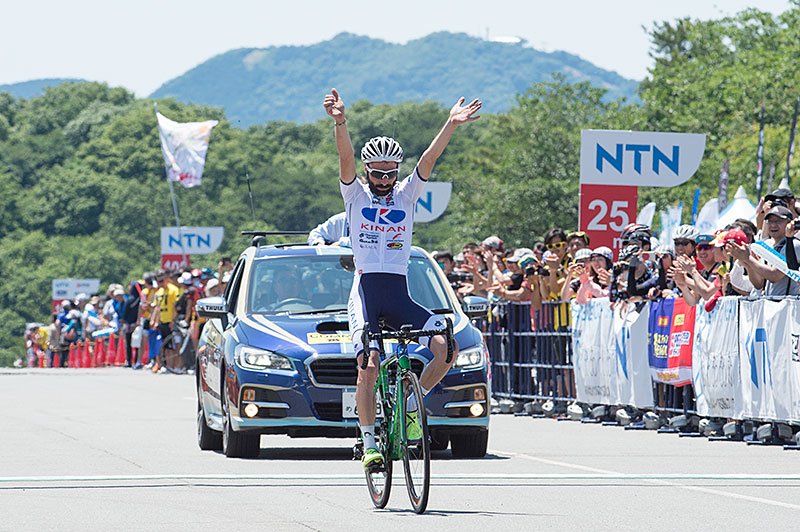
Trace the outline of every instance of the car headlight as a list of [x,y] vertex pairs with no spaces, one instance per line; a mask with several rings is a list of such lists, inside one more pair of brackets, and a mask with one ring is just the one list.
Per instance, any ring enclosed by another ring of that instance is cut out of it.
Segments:
[[455,362],[454,367],[463,369],[480,367],[483,363],[483,345],[479,345],[475,347],[459,351]]
[[239,365],[247,369],[262,370],[294,370],[293,366],[291,362],[288,358],[271,351],[256,348],[247,346],[239,345],[236,349],[236,359]]

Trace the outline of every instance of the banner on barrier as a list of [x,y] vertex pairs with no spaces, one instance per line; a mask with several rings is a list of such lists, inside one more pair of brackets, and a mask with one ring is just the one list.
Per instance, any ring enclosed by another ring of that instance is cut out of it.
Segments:
[[649,326],[648,357],[653,381],[680,386],[691,384],[692,374],[692,354],[693,338],[696,308],[688,305],[681,297],[677,299],[667,299],[651,304],[649,314]]
[[613,323],[613,315],[607,298],[591,299],[587,304],[581,305],[573,302],[571,307],[572,321],[572,337],[573,357],[576,385],[576,397],[578,401],[593,404],[616,404],[612,399],[611,377],[616,374],[614,361],[608,355],[607,347],[611,335]]
[[613,405],[622,404],[644,408],[653,406],[652,389],[646,355],[648,315],[646,304],[641,312],[635,305],[626,306],[624,310],[619,307],[612,312],[607,298],[594,299],[583,305],[572,303],[572,334],[576,387],[576,398],[581,402]]
[[631,304],[624,307],[617,307],[614,312],[612,341],[615,354],[617,374],[617,404],[631,405],[641,408],[653,407],[653,391],[648,364],[647,351],[649,311],[648,304],[642,305],[638,311],[635,305]]
[[739,383],[739,371],[738,297],[724,297],[719,299],[713,311],[709,313],[702,309],[703,305],[699,305],[700,309],[696,313],[694,343],[692,359],[693,386],[695,394],[695,404],[697,413],[702,416],[732,418],[741,410],[742,398]]
[[797,301],[771,301],[767,300],[747,301],[742,300],[740,304],[740,330],[739,334],[740,372],[740,383],[742,391],[742,408],[737,417],[778,420],[793,420],[800,419],[796,407],[798,393],[793,387],[793,383],[797,382],[797,362],[792,360],[793,338],[800,328],[795,321]]

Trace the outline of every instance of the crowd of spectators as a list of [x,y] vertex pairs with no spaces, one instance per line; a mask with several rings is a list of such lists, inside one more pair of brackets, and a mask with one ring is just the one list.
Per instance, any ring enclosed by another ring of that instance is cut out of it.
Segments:
[[[754,220],[739,219],[711,233],[701,233],[692,225],[679,225],[673,232],[671,242],[658,242],[647,225],[629,224],[618,237],[621,245],[616,261],[612,249],[602,246],[593,248],[587,233],[552,228],[530,246],[507,250],[499,235],[466,244],[455,254],[448,251],[434,252],[434,256],[459,296],[478,295],[497,301],[530,302],[532,318],[546,302],[586,302],[591,298],[608,297],[612,305],[682,296],[691,305],[703,304],[710,311],[720,296],[777,296],[800,295],[800,284],[785,272],[799,269],[800,249],[795,237],[800,227],[795,195],[783,187],[760,199]],[[185,346],[195,347],[203,321],[194,313],[194,304],[200,297],[222,294],[233,266],[226,256],[214,272],[210,268],[148,273],[127,285],[111,284],[104,294],[86,295],[63,301],[48,325],[28,324],[25,337],[29,365],[36,365],[38,352],[45,352],[51,367],[57,353],[63,366],[71,343],[115,334],[125,337],[126,366],[141,368],[141,342],[148,342],[149,352],[163,354],[150,360],[152,370],[189,371]],[[348,244],[350,239],[341,213],[318,226],[309,236],[309,244]],[[786,259],[786,270],[765,263],[750,247],[760,239]],[[566,315],[558,326],[569,325]]]
[[[147,368],[157,373],[181,373],[193,371],[193,358],[199,336],[205,320],[197,315],[194,304],[202,297],[222,295],[233,268],[229,257],[222,257],[216,271],[209,268],[186,268],[176,271],[145,272],[142,277],[125,285],[112,283],[103,294],[81,294],[72,300],[67,299],[60,302],[48,325],[29,323],[25,331],[26,360],[18,359],[16,366],[38,366],[42,357],[46,360],[45,365],[50,368],[57,364],[66,368],[70,349],[74,344],[88,341],[91,349],[110,335],[124,338],[125,366],[135,369]],[[149,354],[147,364],[142,363],[145,343]]]
[[479,243],[466,243],[456,255],[446,251],[435,252],[435,257],[460,296],[476,295],[498,300],[531,302],[534,308],[540,308],[543,302],[586,302],[591,298],[608,297],[613,306],[635,301],[682,297],[691,305],[702,303],[710,311],[720,296],[777,296],[800,295],[800,284],[780,269],[765,263],[750,247],[757,240],[763,241],[784,257],[788,270],[799,270],[800,248],[795,237],[800,226],[794,195],[789,189],[779,189],[761,199],[757,207],[755,220],[739,219],[711,233],[702,233],[690,224],[676,227],[669,242],[659,242],[648,226],[634,223],[628,225],[619,236],[621,246],[616,261],[612,249],[604,246],[592,248],[588,235],[580,231],[567,232],[559,228],[552,228],[530,247],[507,249],[499,236],[491,236]]

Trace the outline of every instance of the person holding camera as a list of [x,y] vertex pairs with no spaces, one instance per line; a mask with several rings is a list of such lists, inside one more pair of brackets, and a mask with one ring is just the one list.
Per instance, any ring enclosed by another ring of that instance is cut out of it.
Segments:
[[643,298],[647,297],[651,289],[658,285],[658,275],[653,264],[646,258],[650,252],[642,249],[638,244],[630,244],[620,251],[619,261],[613,265],[610,289],[610,299],[612,303],[623,301],[633,298]]
[[765,195],[759,202],[756,208],[756,226],[762,230],[762,234],[766,235],[767,231],[764,225],[766,216],[773,207],[780,206],[788,208],[793,214],[793,218],[800,215],[796,205],[796,199],[792,191],[787,188],[778,188],[769,194]]
[[[762,262],[752,255],[749,248],[731,240],[725,245],[725,249],[744,266],[755,289],[763,291],[764,296],[793,296],[800,295],[800,284],[792,280],[781,271]],[[800,244],[795,237],[800,227],[800,219],[796,219],[793,212],[787,207],[778,205],[772,208],[765,216],[765,227],[776,251],[785,257],[788,268],[794,270],[799,270],[798,257],[800,253]]]

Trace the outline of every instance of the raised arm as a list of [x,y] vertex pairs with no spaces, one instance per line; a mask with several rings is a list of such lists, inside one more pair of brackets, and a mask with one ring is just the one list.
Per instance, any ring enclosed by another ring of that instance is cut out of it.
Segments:
[[344,103],[337,90],[334,87],[329,94],[325,96],[323,104],[327,114],[333,118],[334,122],[334,130],[337,149],[339,155],[340,175],[340,180],[346,184],[350,184],[355,180],[356,174],[354,153],[352,143],[347,129]]
[[456,128],[460,125],[477,120],[480,116],[473,116],[482,107],[482,102],[477,99],[473,100],[469,105],[461,107],[466,98],[461,97],[451,109],[449,117],[430,145],[423,154],[418,163],[418,170],[421,178],[427,180],[430,176],[433,168],[436,162],[441,155],[448,144]]

